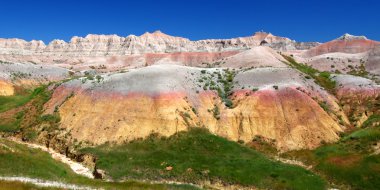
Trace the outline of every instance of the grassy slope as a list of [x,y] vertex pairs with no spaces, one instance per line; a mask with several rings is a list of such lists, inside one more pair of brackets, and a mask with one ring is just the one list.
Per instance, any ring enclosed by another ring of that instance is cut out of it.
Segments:
[[[380,154],[373,154],[373,146],[380,142],[380,126],[363,128],[345,136],[337,143],[322,146],[314,150],[307,150],[288,152],[284,156],[291,158],[298,159],[308,164],[313,165],[315,170],[319,173],[323,174],[328,180],[338,184],[348,186],[353,189],[378,189],[380,186]],[[366,125],[370,125],[368,121]]]
[[[49,154],[35,149],[31,149],[22,145],[17,144],[7,140],[0,138],[0,176],[25,176],[33,178],[39,178],[49,180],[63,181],[68,183],[72,183],[82,185],[89,185],[99,187],[104,187],[114,189],[134,189],[194,189],[193,187],[182,185],[165,185],[159,184],[155,185],[144,183],[134,182],[112,183],[96,180],[91,180],[73,173],[69,167],[52,159]],[[24,133],[28,134],[29,130],[33,130],[31,127],[43,121],[52,119],[51,117],[41,116],[43,105],[51,97],[51,92],[47,90],[46,86],[42,86],[31,91],[27,91],[20,95],[5,97],[0,97],[0,112],[11,111],[14,109],[19,109],[15,112],[14,119],[9,120],[9,119],[0,118],[0,132],[13,132],[20,131],[20,126],[23,126]],[[0,189],[10,184],[7,182],[0,182]],[[28,185],[24,186],[19,184],[20,189],[32,187]],[[18,108],[30,102],[30,106]],[[13,152],[5,147],[10,147],[15,151]],[[15,181],[14,184],[18,185]]]
[[29,101],[37,96],[44,91],[45,87],[46,86],[40,86],[42,87],[38,87],[33,90],[18,90],[15,95],[9,96],[0,96],[0,113],[23,105],[27,103]]
[[[48,180],[60,181],[73,184],[96,187],[103,187],[107,189],[192,189],[192,187],[184,185],[183,186],[175,185],[151,184],[135,182],[114,183],[101,181],[102,180],[92,180],[76,174],[66,165],[55,160],[47,153],[37,149],[31,149],[23,145],[18,144],[4,139],[0,139],[0,176],[23,176]],[[3,181],[0,185],[0,190],[2,185],[8,185]]]
[[[7,140],[1,139],[0,142],[1,146],[0,147],[0,174],[3,175],[15,176],[20,175],[26,176],[35,177],[46,179],[58,180],[62,178],[66,178],[71,176],[74,174],[69,169],[69,168],[62,164],[59,164],[49,156],[49,154],[36,149],[30,149],[22,145],[16,144]],[[14,152],[5,147],[10,147]],[[34,166],[32,167],[25,167],[27,166]]]
[[[213,135],[202,129],[193,129],[188,132],[182,132],[168,138],[161,138],[153,136],[144,140],[139,140],[123,145],[119,145],[115,146],[105,145],[94,148],[82,149],[83,152],[91,153],[98,156],[98,167],[107,171],[112,178],[119,179],[127,178],[142,179],[171,179],[189,182],[200,182],[204,180],[218,181],[220,180],[227,184],[238,184],[246,186],[255,186],[263,188],[280,189],[325,189],[325,183],[321,178],[306,170],[300,167],[284,164],[270,160],[261,154],[251,149],[217,136]],[[170,166],[174,168],[169,171],[165,168]]]
[[[46,86],[40,86],[42,87],[38,87],[33,90],[25,90],[17,95],[11,96],[0,96],[0,113],[20,107],[24,105],[33,99],[36,100],[34,104],[40,104],[38,105],[40,109],[41,110],[42,110],[42,106],[50,97],[50,93],[46,90]],[[14,132],[19,130],[20,129],[20,125],[23,119],[25,114],[25,110],[22,110],[14,114],[14,118],[11,120],[7,120],[3,118],[1,118],[0,125],[0,132]]]
[[5,96],[0,96],[0,112],[3,112],[12,108],[17,107],[23,105],[30,100],[30,94],[23,94],[25,95],[21,95]]
[[331,93],[335,92],[333,91],[336,85],[336,82],[330,79],[330,73],[325,71],[323,72],[321,72],[305,64],[299,63],[295,61],[293,57],[282,55],[288,62],[290,66],[296,69],[313,78],[316,83],[324,88]]

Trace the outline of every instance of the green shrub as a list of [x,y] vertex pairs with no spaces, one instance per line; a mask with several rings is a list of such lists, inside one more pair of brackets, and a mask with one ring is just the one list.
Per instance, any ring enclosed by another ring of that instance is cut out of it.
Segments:
[[330,112],[330,110],[329,106],[326,101],[322,101],[324,102],[319,102],[320,107],[325,111],[328,112]]
[[98,75],[96,77],[97,82],[99,83],[105,79],[101,76],[99,75]]
[[213,113],[214,118],[218,120],[220,119],[220,114],[219,107],[216,105],[214,105],[214,107],[212,111]]
[[40,121],[47,122],[56,123],[60,122],[60,116],[57,114],[48,114],[40,116]]
[[[200,79],[198,79],[198,82],[204,82],[203,89],[204,90],[216,90],[219,96],[226,106],[226,107],[231,108],[233,107],[233,103],[231,99],[229,99],[229,97],[232,93],[233,85],[233,80],[235,75],[235,71],[233,70],[225,69],[223,73],[223,75],[219,72],[213,71],[215,72],[208,75],[210,76],[204,76]],[[217,83],[213,80],[214,74],[216,74],[218,79],[217,78]],[[203,73],[206,73],[205,69]]]

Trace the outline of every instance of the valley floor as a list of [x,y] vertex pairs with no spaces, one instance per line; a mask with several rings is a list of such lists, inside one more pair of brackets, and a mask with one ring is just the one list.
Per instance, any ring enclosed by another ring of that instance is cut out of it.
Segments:
[[32,146],[33,148],[29,145],[4,139],[0,139],[0,189],[6,189],[13,184],[20,189],[28,189],[32,188],[37,189],[51,188],[64,189],[141,189],[196,189],[198,188],[185,184],[183,185],[142,182],[129,181],[123,182],[109,182],[88,178],[89,176],[80,175],[75,173],[70,166],[62,162],[64,156],[61,155],[60,161],[56,160],[50,155],[51,153],[56,156],[57,153],[47,152],[45,148]]
[[[380,167],[379,147],[380,137],[380,129],[373,126],[357,130],[344,136],[338,143],[325,145],[315,150],[304,150],[273,154],[263,149],[259,149],[260,153],[247,147],[210,134],[206,131],[201,129],[194,129],[189,132],[184,132],[168,138],[152,136],[145,140],[139,140],[123,145],[103,145],[99,147],[81,149],[80,151],[95,154],[98,158],[98,168],[104,170],[107,174],[107,180],[94,180],[74,172],[67,163],[60,162],[64,156],[57,160],[50,156],[58,153],[50,152],[45,148],[0,138],[0,189],[9,189],[13,184],[16,189],[99,189],[195,189],[199,188],[185,183],[196,183],[207,189],[212,188],[222,189],[229,188],[241,189],[252,187],[260,189],[268,187],[272,189],[324,189],[328,188],[349,189],[376,189],[380,180],[376,174]],[[169,181],[183,181],[185,184],[161,184]],[[143,180],[148,182],[138,182],[133,180]],[[259,142],[265,147],[265,142]],[[371,117],[370,121],[377,121]]]

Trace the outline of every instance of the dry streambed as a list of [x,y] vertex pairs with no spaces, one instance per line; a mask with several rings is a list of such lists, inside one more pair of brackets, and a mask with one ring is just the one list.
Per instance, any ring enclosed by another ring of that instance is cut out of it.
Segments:
[[[15,138],[7,138],[7,140],[23,145],[33,149],[39,149],[50,154],[52,158],[58,161],[68,165],[71,169],[75,173],[86,177],[90,179],[94,179],[94,176],[91,170],[80,163],[74,161],[66,156],[44,146],[36,144],[24,142],[19,140]],[[28,184],[32,184],[39,187],[49,188],[68,189],[82,190],[93,189],[103,189],[97,187],[95,188],[82,185],[71,184],[58,181],[47,180],[35,178],[32,178],[24,176],[0,176],[0,181],[17,182]],[[181,185],[188,185],[184,183],[172,181],[141,181],[149,184],[158,184]],[[0,143],[0,146],[7,150],[11,152],[18,152],[5,144]],[[189,185],[200,188],[200,187],[194,184],[188,184]],[[1,183],[0,188],[1,190]]]
[[24,142],[12,138],[9,140],[12,140],[14,142],[28,146],[30,148],[39,149],[43,151],[47,152],[56,160],[66,164],[69,165],[72,170],[77,174],[93,179],[95,177],[94,176],[91,170],[83,165],[79,163],[72,160],[64,155],[61,154],[53,150],[43,146],[35,144]]
[[[53,150],[43,146],[35,144],[24,142],[21,141],[14,138],[10,138],[7,140],[11,140],[13,142],[24,145],[30,148],[37,149],[39,149],[48,153],[52,156],[52,158],[58,161],[66,164],[69,165],[72,170],[73,171],[77,174],[93,179],[94,177],[92,171],[83,165],[72,160],[64,155],[61,154]],[[33,184],[40,187],[49,187],[53,188],[72,189],[77,189],[79,190],[86,189],[84,190],[91,189],[93,188],[82,186],[55,181],[45,180],[40,179],[21,176],[1,176],[0,181],[6,181],[28,183]],[[9,148],[12,153],[14,151],[8,147],[5,148]],[[0,144],[0,145],[5,146],[7,145],[4,145]]]

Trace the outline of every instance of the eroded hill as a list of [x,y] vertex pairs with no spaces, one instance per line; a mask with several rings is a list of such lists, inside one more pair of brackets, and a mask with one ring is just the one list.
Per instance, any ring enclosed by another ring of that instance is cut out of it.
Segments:
[[[85,38],[75,37],[69,42],[56,40],[47,45],[39,41],[28,42],[17,39],[1,39],[0,44],[0,75],[0,130],[3,137],[13,137],[46,145],[78,161],[87,162],[83,158],[89,156],[95,159],[85,164],[101,177],[112,176],[114,171],[106,165],[101,165],[106,171],[98,171],[96,158],[107,157],[102,147],[113,145],[120,147],[149,139],[152,135],[170,139],[194,128],[203,128],[213,134],[235,142],[256,147],[258,140],[262,145],[269,146],[279,152],[310,150],[333,143],[340,142],[341,136],[377,118],[380,113],[378,74],[378,42],[361,37],[346,35],[327,43],[298,42],[266,33],[257,33],[252,36],[232,39],[191,41],[185,38],[170,36],[159,32],[125,37],[98,35],[89,35]],[[264,187],[254,183],[242,183],[239,179],[230,184],[223,183],[222,187],[236,185]],[[87,147],[92,151],[79,152]],[[177,180],[186,179],[177,174]],[[194,176],[204,175],[202,170]],[[271,187],[281,189],[281,185]]]

